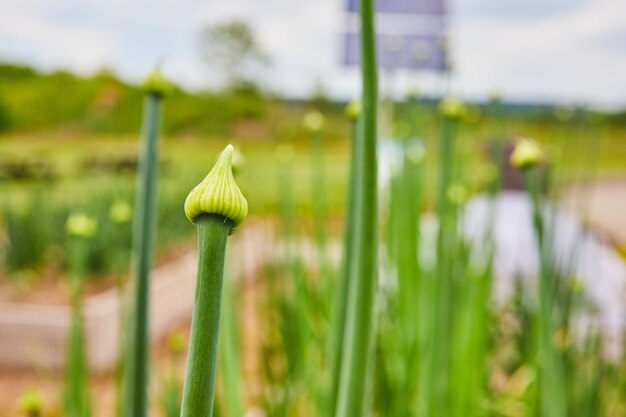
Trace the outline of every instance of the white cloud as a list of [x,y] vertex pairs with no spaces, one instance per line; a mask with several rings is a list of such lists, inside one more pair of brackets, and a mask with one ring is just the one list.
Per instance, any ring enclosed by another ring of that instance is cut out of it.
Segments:
[[497,20],[474,18],[464,22],[459,16],[454,37],[456,41],[455,56],[459,69],[457,85],[463,93],[471,95],[484,94],[489,87],[501,90],[516,98],[529,100],[534,99],[584,102],[589,100],[606,105],[626,105],[626,97],[618,91],[626,91],[626,79],[620,75],[626,70],[625,49],[622,54],[603,49],[593,40],[622,29],[626,20],[626,4],[617,0],[600,0],[586,3],[567,12],[538,19],[501,18]]
[[[158,60],[166,58],[166,72],[185,85],[195,87],[205,85],[206,72],[197,56],[197,34],[204,24],[241,16],[249,20],[258,33],[261,42],[274,58],[272,69],[266,79],[271,88],[288,94],[305,95],[311,91],[316,78],[321,78],[330,94],[345,98],[353,97],[359,90],[358,73],[339,67],[339,37],[344,19],[341,0],[231,0],[227,2],[205,2],[198,0],[56,0],[4,0],[0,23],[0,59],[17,59],[46,68],[58,67],[71,68],[84,73],[105,66],[111,67],[128,79],[139,80]],[[458,70],[453,79],[453,89],[465,97],[480,98],[497,88],[509,97],[521,100],[552,100],[586,102],[608,106],[626,105],[626,58],[626,46],[605,46],[605,41],[623,32],[626,25],[626,3],[622,0],[558,0],[548,3],[543,0],[454,0],[451,9],[458,12],[451,19],[454,40],[453,59]],[[442,79],[431,75],[420,75],[420,83],[425,90],[441,91]]]

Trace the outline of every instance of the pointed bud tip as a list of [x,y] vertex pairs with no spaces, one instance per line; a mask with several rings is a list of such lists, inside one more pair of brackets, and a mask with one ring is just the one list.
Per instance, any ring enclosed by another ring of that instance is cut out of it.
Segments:
[[351,120],[357,120],[362,110],[361,101],[357,99],[354,100],[350,101],[346,106],[344,112],[347,117]]
[[241,226],[247,216],[248,210],[248,206],[247,201],[241,192],[234,179],[232,171],[232,163],[234,150],[233,146],[229,144],[224,150],[216,163],[205,179],[192,190],[185,201],[184,207],[187,218],[194,224],[198,216],[202,214],[217,214],[227,218],[233,222],[233,227],[231,234]]

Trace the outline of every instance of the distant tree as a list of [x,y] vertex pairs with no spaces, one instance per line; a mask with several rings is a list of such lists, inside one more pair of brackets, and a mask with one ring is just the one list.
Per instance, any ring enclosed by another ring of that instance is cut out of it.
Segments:
[[8,107],[3,100],[1,96],[0,97],[0,132],[8,131],[11,127],[11,119]]
[[200,39],[200,50],[201,58],[206,64],[213,77],[220,83],[228,88],[237,88],[242,85],[249,86],[257,80],[260,73],[269,62],[269,58],[258,42],[255,34],[247,22],[239,19],[231,20],[203,28]]
[[37,77],[38,73],[30,67],[22,65],[2,62],[0,62],[0,79],[5,81],[9,80],[13,80],[29,79]]

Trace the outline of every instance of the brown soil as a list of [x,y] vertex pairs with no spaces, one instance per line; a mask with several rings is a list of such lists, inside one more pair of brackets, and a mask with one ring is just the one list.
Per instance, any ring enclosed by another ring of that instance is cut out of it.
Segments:
[[586,222],[592,226],[594,230],[604,236],[617,247],[626,247],[626,181],[621,179],[606,180],[570,187],[564,195],[566,204],[580,214]]

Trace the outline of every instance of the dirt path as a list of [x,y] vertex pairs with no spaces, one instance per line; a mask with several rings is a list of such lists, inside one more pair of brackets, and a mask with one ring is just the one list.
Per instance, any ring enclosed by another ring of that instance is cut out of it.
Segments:
[[583,185],[571,188],[565,195],[565,200],[569,206],[573,207],[594,229],[605,235],[620,247],[626,247],[626,180],[621,179],[599,181],[588,185]]

